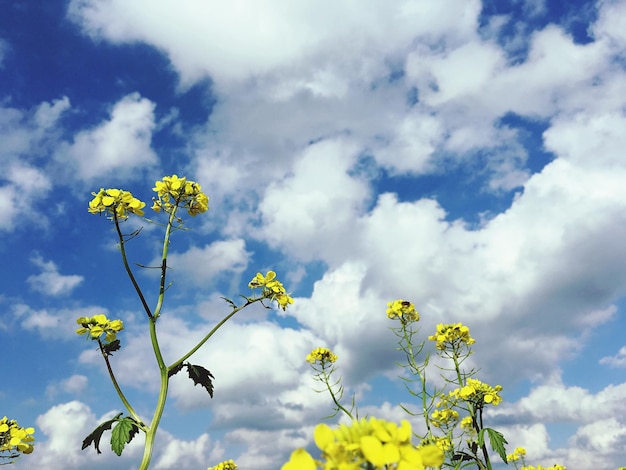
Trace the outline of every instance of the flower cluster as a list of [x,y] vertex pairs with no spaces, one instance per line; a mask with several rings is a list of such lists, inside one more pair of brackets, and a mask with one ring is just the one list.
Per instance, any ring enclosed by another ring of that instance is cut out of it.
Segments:
[[206,470],[235,470],[238,468],[237,466],[232,459],[228,460],[220,463],[213,467],[210,467]]
[[171,176],[166,176],[160,181],[156,181],[153,189],[157,194],[157,198],[153,198],[153,204],[152,209],[159,213],[162,209],[169,214],[177,207],[185,207],[191,216],[208,211],[209,197],[201,191],[201,185],[193,181],[189,181],[184,177],[180,178],[175,174]]
[[415,321],[419,321],[420,317],[413,304],[410,302],[403,300],[399,299],[388,303],[388,307],[386,311],[388,319],[399,319],[404,322]]
[[143,208],[146,204],[133,196],[130,192],[118,189],[103,189],[102,187],[98,193],[92,192],[94,198],[90,201],[88,211],[95,214],[107,213],[120,219],[126,219],[129,213],[133,213],[139,216],[144,216]]
[[439,449],[443,452],[450,450],[453,446],[451,439],[446,436],[443,437],[431,436],[422,440],[417,449],[421,449],[431,447],[435,447]]
[[333,363],[337,361],[338,357],[328,349],[319,347],[315,349],[310,353],[306,357],[306,361],[312,364],[319,363],[323,365],[329,363]]
[[515,449],[513,453],[507,455],[507,461],[510,462],[514,462],[520,460],[520,457],[523,461],[525,454],[526,456],[526,450],[523,448],[519,447]]
[[528,466],[524,466],[519,470],[566,470],[566,467],[558,464],[548,467],[544,467],[540,465],[536,466],[532,466],[532,465]]
[[439,467],[444,461],[444,452],[436,446],[415,447],[411,442],[413,434],[410,423],[404,419],[399,427],[394,423],[374,418],[352,422],[351,426],[343,425],[333,431],[327,424],[319,424],[314,431],[315,444],[321,449],[324,462],[315,461],[303,448],[293,452],[290,459],[280,470],[315,470],[319,467],[327,469],[336,469],[357,470],[368,464],[378,468],[401,470],[420,470],[429,467]]
[[440,350],[444,350],[448,348],[457,349],[462,343],[468,346],[475,343],[475,340],[470,336],[469,328],[461,323],[454,324],[441,324],[437,325],[437,333],[428,337],[429,341],[437,341],[436,347]]
[[255,277],[249,282],[249,287],[252,289],[261,288],[263,296],[272,300],[276,300],[280,307],[285,310],[289,304],[293,304],[293,298],[288,295],[282,283],[276,279],[276,273],[273,271],[268,271],[265,276],[258,272]]
[[490,404],[496,406],[501,403],[502,399],[498,393],[502,390],[502,386],[498,385],[493,387],[476,379],[468,378],[465,386],[456,389],[449,392],[449,397],[452,398],[461,399],[467,402],[471,402],[481,407],[485,404]]
[[123,322],[120,320],[110,320],[103,314],[99,314],[92,317],[80,317],[76,320],[77,324],[81,325],[81,327],[75,331],[79,335],[87,334],[87,337],[94,340],[99,339],[104,333],[106,342],[112,342],[116,340],[116,334],[123,329]]
[[[9,420],[5,415],[0,421],[0,452],[12,452],[16,451],[25,454],[29,454],[34,451],[34,447],[32,443],[34,439],[33,435],[35,431],[33,427],[23,428],[19,426],[16,420]],[[9,456],[5,456],[5,458],[13,458],[18,456],[15,454],[10,454]]]
[[452,426],[455,426],[459,418],[459,413],[455,410],[446,407],[439,410],[435,410],[431,415],[431,421],[434,426],[439,428],[443,427],[444,428]]

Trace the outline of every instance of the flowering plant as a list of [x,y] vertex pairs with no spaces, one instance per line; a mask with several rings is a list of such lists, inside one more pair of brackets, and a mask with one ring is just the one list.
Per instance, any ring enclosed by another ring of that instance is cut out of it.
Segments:
[[16,420],[11,420],[4,416],[0,421],[0,458],[7,461],[0,464],[3,465],[14,463],[20,456],[20,454],[31,454],[34,450],[34,439],[33,435],[35,431],[33,427],[24,428],[20,426]]
[[[167,221],[164,225],[164,230],[157,301],[155,307],[150,307],[129,263],[125,245],[139,234],[139,230],[127,234],[123,234],[121,225],[131,214],[143,217],[146,204],[127,191],[120,189],[101,189],[94,193],[87,210],[93,214],[104,214],[114,223],[123,265],[145,313],[153,350],[160,375],[160,390],[151,420],[144,420],[135,410],[127,398],[117,380],[109,357],[122,347],[117,335],[125,328],[121,319],[110,320],[103,314],[97,314],[91,317],[81,317],[76,320],[79,326],[75,333],[97,342],[114,388],[126,410],[127,416],[122,412],[97,427],[83,442],[83,450],[92,445],[100,453],[100,441],[104,431],[111,430],[111,446],[116,455],[121,455],[125,446],[141,431],[145,436],[144,452],[139,470],[148,469],[152,456],[156,435],[166,402],[170,378],[185,368],[194,385],[200,385],[213,397],[214,390],[212,373],[201,365],[191,363],[187,360],[214,335],[217,330],[238,312],[255,303],[274,302],[284,311],[294,300],[286,291],[274,272],[270,271],[263,275],[259,273],[250,281],[249,286],[254,292],[249,296],[241,296],[244,300],[239,305],[229,299],[224,299],[232,310],[193,347],[177,360],[167,362],[162,353],[157,332],[156,325],[161,315],[166,290],[167,262],[171,233],[183,227],[184,221],[178,214],[180,209],[186,210],[189,215],[195,216],[208,211],[209,199],[198,183],[173,174],[155,182],[152,210],[167,215]],[[236,466],[233,461],[226,461],[212,468],[219,470],[234,470]]]

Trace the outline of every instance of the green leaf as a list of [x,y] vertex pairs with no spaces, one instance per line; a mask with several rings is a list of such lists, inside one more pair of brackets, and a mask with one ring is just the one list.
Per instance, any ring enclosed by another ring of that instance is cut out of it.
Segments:
[[119,350],[121,346],[120,340],[116,339],[110,343],[106,344],[103,346],[103,350],[106,355],[107,356],[111,356],[113,352]]
[[503,434],[491,428],[484,428],[479,434],[479,443],[484,441],[484,432],[486,431],[488,434],[492,449],[498,453],[504,463],[508,463],[506,456],[506,450],[503,444],[508,444]]
[[113,423],[119,420],[119,417],[124,413],[119,413],[112,419],[100,424],[96,429],[83,440],[81,451],[90,446],[93,443],[96,450],[98,454],[102,453],[99,447],[100,440],[104,431],[112,428]]
[[112,450],[119,456],[122,454],[125,444],[129,443],[138,432],[138,428],[134,420],[128,416],[118,421],[117,425],[112,429],[111,444]]
[[232,300],[225,297],[221,297],[224,301],[230,305],[234,310],[235,308],[236,310],[237,306]]
[[183,363],[181,363],[169,371],[168,372],[168,378],[169,378],[178,373],[183,367]]
[[213,397],[213,392],[214,388],[211,379],[214,379],[213,375],[206,369],[200,366],[186,363],[187,371],[188,369],[189,378],[194,381],[194,386],[199,384],[205,388],[208,392],[212,399]]

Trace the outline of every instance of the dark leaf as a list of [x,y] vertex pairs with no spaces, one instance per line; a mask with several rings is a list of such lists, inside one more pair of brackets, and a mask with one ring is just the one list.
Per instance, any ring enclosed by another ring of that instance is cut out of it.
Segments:
[[168,372],[168,377],[171,377],[179,372],[183,367],[183,363],[181,363],[169,371]]
[[208,392],[212,399],[213,397],[213,392],[214,388],[211,379],[214,379],[213,375],[206,369],[200,366],[188,363],[184,365],[186,365],[188,372],[189,376],[194,382],[194,386],[199,384],[205,388]]
[[120,340],[116,339],[110,343],[106,344],[103,346],[103,350],[106,355],[107,356],[111,356],[113,352],[119,350],[121,346]]
[[82,447],[81,449],[83,450],[90,446],[93,443],[96,450],[98,454],[102,453],[99,448],[100,440],[104,431],[111,429],[114,422],[118,421],[122,413],[120,413],[112,419],[100,424],[96,429],[83,440]]

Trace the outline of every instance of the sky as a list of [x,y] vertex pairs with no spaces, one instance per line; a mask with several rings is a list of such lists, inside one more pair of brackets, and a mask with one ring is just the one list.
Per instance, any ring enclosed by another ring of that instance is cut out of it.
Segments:
[[[296,301],[286,312],[252,307],[235,316],[192,359],[214,373],[214,399],[182,375],[174,377],[158,437],[152,469],[202,469],[232,457],[241,469],[277,470],[295,447],[310,446],[313,427],[331,412],[329,396],[317,393],[305,357],[316,346],[335,351],[347,398],[354,393],[362,413],[399,422],[413,402],[400,383],[395,340],[385,313],[387,302],[400,298],[413,301],[421,315],[419,337],[425,339],[439,323],[464,322],[477,340],[471,362],[484,382],[503,385],[503,403],[489,413],[488,423],[505,434],[511,447],[526,447],[531,464],[561,464],[576,470],[611,469],[626,464],[626,245],[626,1],[475,0],[245,1],[187,0],[49,0],[42,2],[0,1],[0,338],[4,359],[0,413],[36,429],[36,450],[15,468],[76,469],[135,469],[143,451],[139,438],[119,458],[109,451],[106,435],[102,455],[79,449],[83,439],[97,424],[123,410],[95,347],[75,334],[75,318],[103,313],[123,320],[122,349],[111,358],[119,381],[141,416],[150,416],[158,389],[158,374],[147,336],[146,318],[123,269],[110,221],[86,212],[92,190],[121,187],[150,204],[154,182],[172,173],[200,183],[210,199],[210,211],[185,222],[190,230],[173,234],[169,260],[171,284],[158,327],[165,358],[174,362],[230,310],[220,297],[249,293],[247,283],[258,271],[274,270]],[[158,262],[163,229],[134,216],[124,228],[145,228],[127,247],[131,262],[150,266]],[[156,300],[157,272],[136,267],[137,277],[152,306]]]

